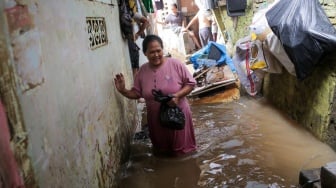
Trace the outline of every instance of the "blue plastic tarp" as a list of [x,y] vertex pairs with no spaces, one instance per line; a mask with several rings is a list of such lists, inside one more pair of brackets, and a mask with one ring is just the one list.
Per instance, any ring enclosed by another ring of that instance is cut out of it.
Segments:
[[210,41],[207,45],[193,54],[192,55],[190,58],[190,60],[193,64],[194,69],[198,69],[201,65],[198,63],[201,61],[197,61],[200,57],[205,55],[209,54],[210,50],[212,45],[217,48],[220,52],[221,53],[219,59],[216,60],[216,64],[217,66],[221,65],[226,64],[229,66],[232,71],[232,72],[236,72],[236,71],[235,67],[231,58],[227,53],[226,51],[226,47],[223,45],[219,44],[215,42]]

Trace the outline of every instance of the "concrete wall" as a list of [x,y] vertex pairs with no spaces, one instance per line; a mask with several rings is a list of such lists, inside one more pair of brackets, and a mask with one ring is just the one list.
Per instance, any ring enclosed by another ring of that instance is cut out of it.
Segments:
[[[229,54],[233,57],[234,50],[234,46],[237,40],[249,34],[249,29],[248,31],[247,26],[251,24],[254,9],[253,6],[255,3],[251,0],[247,0],[247,5],[245,14],[246,15],[233,18],[233,17],[228,17],[226,9],[226,5],[222,6],[218,6],[220,7],[216,9],[214,9],[214,13],[215,13],[218,26],[218,31],[222,37],[218,39],[218,42],[223,43],[225,44]],[[220,1],[224,2],[226,1],[222,0]]]
[[[330,145],[336,151],[336,132],[335,117],[336,109],[335,105],[336,101],[335,95],[336,79],[336,56],[330,56],[318,65],[310,77],[302,81],[297,80],[295,76],[288,74],[284,69],[283,74],[267,74],[264,80],[264,95],[275,105],[286,113],[300,124],[312,132],[316,137]],[[320,2],[332,24],[336,27],[336,2],[332,0],[320,0]]]
[[[116,0],[84,1],[63,0],[55,1],[31,0],[22,1],[6,0],[1,2],[1,19],[7,22],[1,22],[1,63],[1,94],[5,99],[5,103],[8,110],[8,115],[14,129],[14,137],[19,139],[12,139],[16,155],[25,154],[26,158],[20,162],[21,171],[28,187],[111,187],[115,180],[115,176],[122,160],[126,157],[127,149],[136,120],[136,107],[135,103],[122,97],[113,87],[113,74],[123,72],[127,78],[127,86],[131,85],[132,77],[127,46],[120,33],[117,4]],[[89,43],[88,26],[86,22],[86,17],[101,17],[105,18],[108,44],[91,50]]]
[[290,117],[309,130],[319,139],[329,144],[336,150],[336,140],[335,113],[336,109],[335,106],[336,100],[335,96],[336,78],[336,56],[326,59],[320,66],[316,68],[311,76],[302,81],[297,80],[297,78],[291,75],[284,70],[282,74],[268,74],[264,79],[264,94],[272,103],[283,111],[287,113]]
[[[336,85],[336,57],[327,57],[316,69],[311,76],[303,81],[298,81],[297,78],[291,75],[285,69],[282,74],[266,74],[263,87],[263,93],[272,103],[314,134],[316,137],[332,146],[336,151],[336,93],[335,89]],[[222,6],[215,10],[217,20],[218,20],[220,30],[223,34],[229,52],[233,50],[233,46],[238,39],[249,34],[247,26],[251,24],[253,13],[261,7],[273,2],[273,0],[248,0],[246,12],[246,15],[240,17],[236,20],[227,16],[226,10],[226,6]],[[336,27],[336,2],[333,0],[319,0],[332,24]]]

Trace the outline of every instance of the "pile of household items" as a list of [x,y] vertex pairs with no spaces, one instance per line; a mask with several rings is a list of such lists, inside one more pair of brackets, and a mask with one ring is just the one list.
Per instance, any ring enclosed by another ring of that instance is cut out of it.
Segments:
[[191,61],[195,70],[193,75],[197,82],[197,87],[191,92],[190,96],[196,96],[203,93],[232,84],[233,84],[237,81],[237,77],[235,73],[236,71],[231,58],[226,52],[225,46],[214,42],[210,42],[204,47],[190,56],[190,61]]
[[298,80],[303,80],[311,74],[317,65],[323,62],[322,59],[326,56],[335,52],[336,48],[336,30],[326,15],[319,1],[293,0],[275,0],[273,3],[266,7],[257,11],[253,18],[250,28],[251,34],[237,41],[235,54],[233,60],[240,82],[249,95],[254,96],[261,90],[264,72],[281,74],[284,69],[292,75],[297,77]]

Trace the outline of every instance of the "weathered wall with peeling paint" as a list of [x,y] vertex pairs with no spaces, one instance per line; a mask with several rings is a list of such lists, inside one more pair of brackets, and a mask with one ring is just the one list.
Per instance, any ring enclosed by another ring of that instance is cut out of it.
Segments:
[[268,74],[264,79],[264,95],[276,106],[288,114],[293,119],[313,133],[316,137],[332,146],[335,151],[336,149],[336,132],[334,120],[335,120],[335,96],[336,78],[336,57],[329,57],[319,66],[315,69],[311,76],[302,81],[296,80],[298,79],[284,70],[282,74]]
[[[23,151],[15,149],[15,153],[22,153],[26,155],[26,159],[19,164],[26,182],[31,181],[30,187],[111,187],[115,179],[115,174],[119,167],[121,161],[125,158],[136,118],[136,108],[135,103],[122,97],[113,87],[113,74],[123,72],[127,78],[128,88],[132,83],[132,75],[126,43],[121,37],[119,25],[118,9],[116,0],[92,1],[87,0],[80,1],[66,0],[54,1],[32,0],[20,1],[6,0],[0,1],[1,19],[1,31],[0,35],[1,49],[0,57],[2,65],[0,70],[1,94],[5,99],[6,106],[9,110],[9,119],[19,123],[11,125],[15,128],[14,135],[22,137],[23,142],[12,141]],[[105,17],[108,44],[93,50],[90,49],[86,22],[86,17]]]
[[[336,151],[336,88],[336,57],[327,57],[315,70],[311,76],[303,81],[298,81],[297,78],[291,75],[285,70],[280,74],[266,74],[263,87],[263,94],[276,106],[288,114],[292,118],[312,132],[316,137],[332,146]],[[233,19],[227,16],[225,5],[215,10],[217,20],[218,20],[220,30],[223,34],[228,48],[232,48],[237,40],[249,34],[247,26],[251,24],[253,13],[261,7],[266,6],[274,0],[247,0],[247,4],[246,15],[239,17],[236,23],[236,27]],[[332,24],[336,27],[336,1],[332,0],[319,0],[325,12]]]

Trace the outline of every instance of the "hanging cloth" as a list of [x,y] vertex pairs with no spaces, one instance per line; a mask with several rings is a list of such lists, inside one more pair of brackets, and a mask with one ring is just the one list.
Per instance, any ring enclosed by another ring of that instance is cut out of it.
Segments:
[[149,13],[153,13],[154,11],[153,4],[152,0],[141,0],[146,9],[147,12]]
[[134,13],[138,12],[137,7],[137,5],[136,0],[128,0],[129,6],[131,11]]
[[154,8],[153,7],[152,0],[142,0],[145,7],[148,13],[154,13]]
[[141,9],[141,4],[140,0],[136,0],[136,4],[138,12],[139,13],[142,15],[146,16],[143,12],[142,7]]
[[164,7],[163,0],[154,0],[155,4],[156,11],[157,10],[162,10]]

